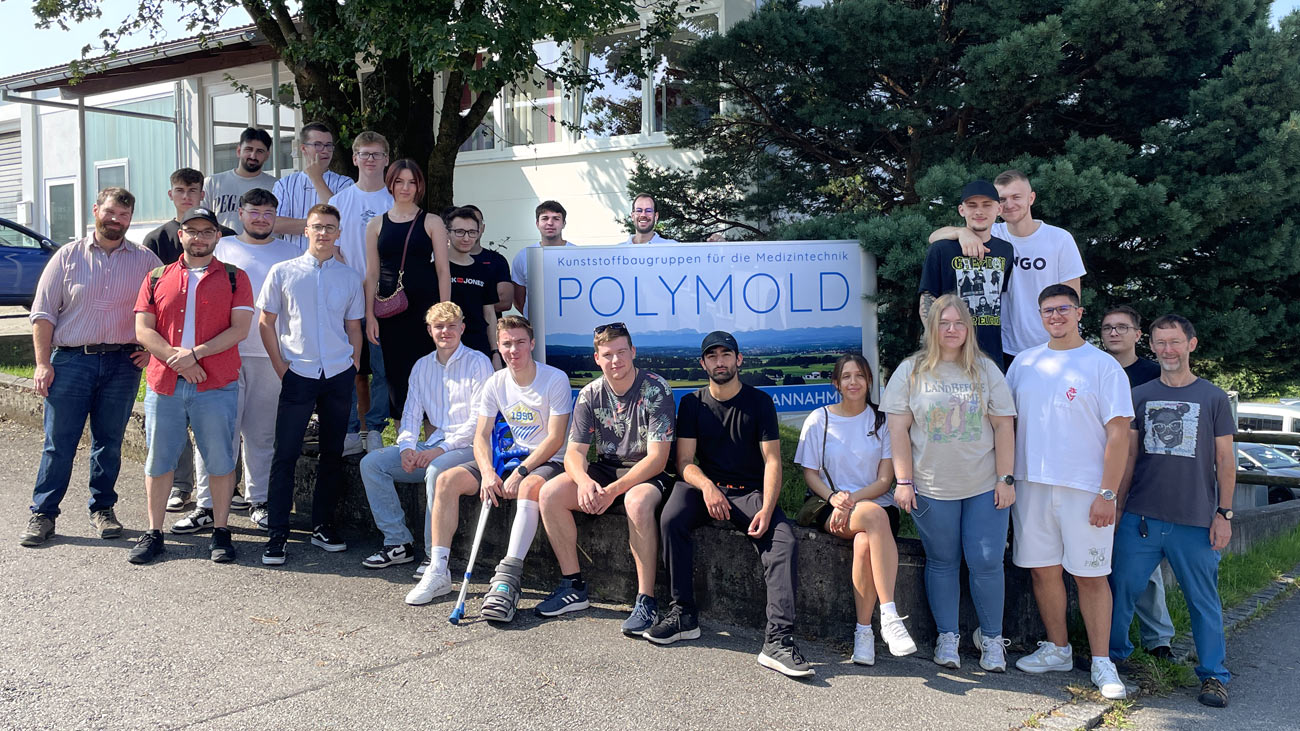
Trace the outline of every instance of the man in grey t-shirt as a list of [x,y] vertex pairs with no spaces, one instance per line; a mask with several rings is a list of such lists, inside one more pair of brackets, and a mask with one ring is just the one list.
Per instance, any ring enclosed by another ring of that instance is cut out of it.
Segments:
[[231,170],[210,176],[204,183],[204,195],[202,206],[215,212],[221,225],[240,234],[244,233],[239,214],[242,196],[250,190],[260,188],[271,191],[277,182],[275,177],[262,171],[273,144],[270,135],[263,130],[250,127],[241,132],[237,149],[237,165]]
[[1236,471],[1233,441],[1235,425],[1227,393],[1192,373],[1188,358],[1198,345],[1193,324],[1179,315],[1167,315],[1152,322],[1150,340],[1161,369],[1160,377],[1133,390],[1135,413],[1127,474],[1132,479],[1120,486],[1118,501],[1123,514],[1115,531],[1111,580],[1114,601],[1110,640],[1110,657],[1120,663],[1133,651],[1128,632],[1136,602],[1155,567],[1167,557],[1186,597],[1199,661],[1195,671],[1202,684],[1197,701],[1212,707],[1226,707],[1229,673],[1224,664],[1226,650],[1218,583],[1219,554],[1231,537],[1232,504]]

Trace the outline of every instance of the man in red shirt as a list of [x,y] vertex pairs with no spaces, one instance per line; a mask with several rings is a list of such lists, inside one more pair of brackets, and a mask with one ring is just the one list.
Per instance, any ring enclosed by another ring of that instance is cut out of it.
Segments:
[[220,235],[217,219],[208,208],[193,208],[181,217],[180,237],[184,253],[177,262],[152,271],[142,284],[135,305],[137,338],[152,356],[146,371],[147,393],[144,401],[149,449],[145,467],[150,527],[127,556],[131,563],[147,563],[163,552],[162,523],[176,465],[185,447],[187,428],[193,428],[195,443],[209,471],[214,514],[211,560],[226,563],[236,558],[227,521],[235,480],[234,431],[237,418],[238,376],[241,363],[237,345],[246,337],[252,321],[254,297],[249,279],[243,271],[214,259],[213,253]]

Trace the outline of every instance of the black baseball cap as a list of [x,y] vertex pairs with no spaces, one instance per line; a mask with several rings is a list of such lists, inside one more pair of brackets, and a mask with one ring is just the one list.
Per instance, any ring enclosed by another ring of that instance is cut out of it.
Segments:
[[737,341],[730,333],[723,331],[713,331],[704,338],[701,345],[701,358],[714,347],[722,346],[736,353],[740,353]]
[[221,227],[215,215],[210,209],[202,207],[197,207],[188,210],[181,216],[180,223],[183,225],[193,220],[200,219],[205,220],[217,227]]
[[961,195],[961,202],[964,203],[969,199],[976,196],[985,196],[996,202],[1001,200],[999,194],[995,186],[987,181],[983,180],[976,180],[965,185],[962,190]]

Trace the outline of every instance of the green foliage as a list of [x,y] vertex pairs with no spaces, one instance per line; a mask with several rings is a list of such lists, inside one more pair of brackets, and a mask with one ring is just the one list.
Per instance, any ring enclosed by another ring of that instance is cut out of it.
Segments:
[[942,2],[842,0],[808,8],[791,1],[771,3],[724,34],[701,42],[683,64],[692,77],[686,93],[721,105],[707,121],[681,114],[668,120],[674,145],[701,149],[704,159],[694,171],[662,169],[638,160],[633,185],[658,195],[663,226],[680,239],[700,239],[720,230],[735,238],[854,238],[878,258],[882,364],[894,364],[917,344],[915,286],[930,230],[959,222],[955,209],[961,184],[1014,167],[1029,173],[1036,193],[1035,216],[1072,231],[1085,257],[1085,328],[1093,332],[1109,305],[1128,302],[1150,318],[1175,310],[1195,321],[1201,337],[1195,360],[1198,371],[1244,393],[1276,391],[1300,375],[1300,345],[1286,335],[1300,316],[1300,256],[1300,12],[1267,27],[1267,1],[1245,0],[1098,3],[1093,0]]

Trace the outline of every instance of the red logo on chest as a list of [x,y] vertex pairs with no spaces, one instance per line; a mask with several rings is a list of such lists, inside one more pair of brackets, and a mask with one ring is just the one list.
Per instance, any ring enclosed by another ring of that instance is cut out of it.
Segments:
[[1065,394],[1068,400],[1073,401],[1077,394],[1077,390],[1073,387],[1069,387]]

